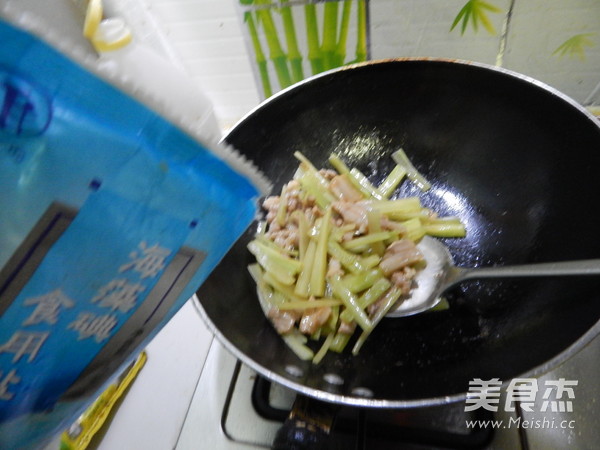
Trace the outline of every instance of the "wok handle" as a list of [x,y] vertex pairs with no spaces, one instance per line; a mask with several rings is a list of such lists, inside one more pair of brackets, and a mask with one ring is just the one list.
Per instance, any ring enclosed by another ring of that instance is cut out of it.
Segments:
[[560,276],[583,276],[600,275],[600,259],[591,259],[589,260],[582,260],[558,262],[538,263],[508,266],[484,267],[469,269],[459,269],[457,276],[452,282],[453,285],[466,280],[477,279],[492,278],[531,277]]
[[302,395],[298,395],[290,413],[283,425],[278,431],[276,435],[271,448],[274,450],[325,450],[330,448],[329,443],[329,434],[338,408],[334,405],[309,398]]

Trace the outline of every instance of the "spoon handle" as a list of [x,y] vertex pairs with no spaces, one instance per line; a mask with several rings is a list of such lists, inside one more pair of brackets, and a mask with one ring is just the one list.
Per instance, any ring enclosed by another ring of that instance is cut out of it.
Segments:
[[600,275],[600,259],[591,259],[589,260],[582,260],[558,262],[539,263],[505,266],[485,267],[466,269],[461,269],[457,278],[453,280],[453,284],[470,279],[495,278],[528,277],[563,276]]

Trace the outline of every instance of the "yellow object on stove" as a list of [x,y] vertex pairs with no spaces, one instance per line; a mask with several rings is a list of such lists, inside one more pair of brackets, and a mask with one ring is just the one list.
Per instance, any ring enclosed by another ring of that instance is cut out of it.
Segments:
[[90,0],[87,5],[83,31],[84,36],[89,39],[93,37],[102,19],[103,13],[102,0]]
[[69,429],[61,435],[60,450],[83,450],[87,447],[95,434],[100,430],[116,403],[123,395],[127,388],[135,378],[147,360],[147,355],[144,351],[140,355],[94,402],[78,419]]

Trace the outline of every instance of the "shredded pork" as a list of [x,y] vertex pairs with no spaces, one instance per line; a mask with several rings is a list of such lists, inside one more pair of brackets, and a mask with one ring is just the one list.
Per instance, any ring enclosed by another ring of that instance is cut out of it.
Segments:
[[299,328],[302,333],[311,335],[315,333],[321,326],[325,324],[331,315],[332,312],[331,307],[320,307],[318,308],[310,308],[306,309],[300,320]]
[[355,330],[357,325],[356,322],[349,322],[341,321],[340,325],[338,329],[338,332],[342,334],[351,335],[353,334]]
[[300,316],[296,311],[283,311],[278,308],[274,306],[268,310],[267,316],[279,334],[286,334],[290,332],[293,328]]
[[342,201],[357,202],[363,199],[362,195],[352,184],[345,175],[337,175],[332,178],[329,186],[331,191],[338,199]]
[[367,210],[363,204],[357,202],[341,201],[337,201],[332,204],[332,209],[342,217],[344,223],[356,225],[357,228],[360,233],[366,233],[368,226]]
[[[327,351],[341,352],[355,332],[361,331],[352,351],[356,355],[371,331],[389,310],[411,294],[417,273],[426,262],[415,243],[424,234],[439,235],[440,221],[432,210],[422,207],[418,198],[394,199],[392,194],[403,180],[395,170],[376,188],[358,169],[349,169],[337,155],[331,154],[329,161],[339,172],[324,169],[318,170],[302,153],[294,152],[301,163],[293,179],[282,188],[281,194],[268,197],[263,202],[266,226],[262,227],[249,249],[256,257],[256,262],[249,267],[261,293],[272,295],[273,302],[266,315],[278,332],[286,335],[286,343],[302,359],[312,358],[317,365]],[[396,155],[407,157],[401,149],[392,155],[399,167],[412,171],[408,178],[425,187],[424,180],[412,165],[398,162]],[[327,339],[318,352],[311,351],[314,345],[305,336]],[[458,225],[452,232],[457,237],[463,236],[466,231]],[[444,227],[444,236],[450,233]]]
[[[316,218],[324,216],[322,210],[316,206],[314,198],[302,192],[300,183],[296,180],[291,180],[284,188],[282,196],[270,196],[263,201],[268,227],[265,236],[271,240],[287,252],[297,251],[299,244],[299,226],[298,213],[302,214],[308,223],[314,223]],[[364,200],[363,194],[355,188],[345,175],[339,175],[334,171],[320,169],[319,174],[329,182],[329,188],[336,200],[331,203],[333,215],[331,220],[336,227],[343,227],[346,231],[341,238],[342,243],[369,233],[368,214],[371,207],[369,202]],[[404,296],[408,295],[417,272],[413,266],[425,260],[413,241],[402,238],[393,242],[386,247],[378,266],[384,275],[403,292]],[[328,321],[332,313],[332,307],[307,308],[303,311],[282,311],[273,306],[267,315],[279,333],[287,334],[296,326],[304,334],[312,335]],[[406,233],[406,227],[402,224],[381,215],[380,225],[381,230],[396,232],[402,235]],[[327,277],[342,276],[346,274],[341,262],[331,256],[327,263]],[[340,321],[337,332],[351,335],[356,329],[356,322],[349,322]],[[384,300],[383,296],[365,309],[369,317],[373,317],[381,307]],[[283,197],[285,201],[285,218],[281,221],[277,220]]]
[[383,258],[379,266],[386,275],[390,275],[400,269],[402,269],[407,266],[410,266],[423,261],[425,259],[412,240],[406,239],[400,239],[389,245],[385,251]]

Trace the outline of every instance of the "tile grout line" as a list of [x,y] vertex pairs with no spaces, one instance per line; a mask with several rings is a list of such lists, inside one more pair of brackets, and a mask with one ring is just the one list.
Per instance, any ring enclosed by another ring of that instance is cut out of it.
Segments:
[[509,8],[506,14],[503,22],[503,26],[500,39],[498,53],[496,59],[496,66],[501,67],[503,66],[505,51],[506,53],[506,46],[508,39],[508,35],[512,18],[513,13],[516,0],[511,0]]

